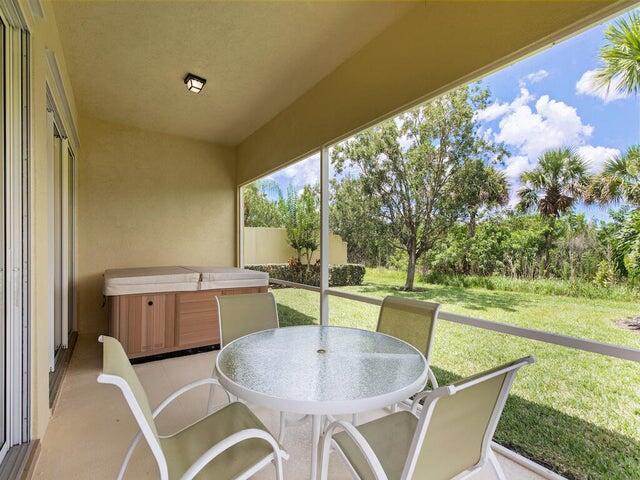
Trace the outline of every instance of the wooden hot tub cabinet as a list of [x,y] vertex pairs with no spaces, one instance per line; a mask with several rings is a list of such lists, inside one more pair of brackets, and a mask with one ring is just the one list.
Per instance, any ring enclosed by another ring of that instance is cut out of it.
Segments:
[[109,325],[109,334],[119,340],[130,358],[135,358],[218,344],[220,339],[216,296],[267,292],[268,287],[245,287],[213,290],[125,295],[107,297]]
[[268,292],[268,277],[264,273],[224,267],[148,267],[148,268],[109,270],[105,273],[105,293],[107,304],[109,334],[120,341],[129,358],[136,358],[219,344],[220,338],[216,296]]

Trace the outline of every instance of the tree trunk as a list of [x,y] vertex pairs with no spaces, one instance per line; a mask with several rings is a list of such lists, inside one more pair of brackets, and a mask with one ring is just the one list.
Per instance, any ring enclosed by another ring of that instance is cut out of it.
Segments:
[[414,284],[416,264],[416,255],[415,248],[413,248],[408,251],[408,262],[406,280],[403,290],[408,291],[412,291],[414,288]]
[[[476,218],[477,214],[476,210],[472,209],[469,213],[469,221],[467,225],[467,236],[468,244],[474,238],[476,231]],[[463,274],[467,275],[470,273],[471,267],[468,258],[468,248],[464,248],[462,263],[463,270]],[[466,245],[469,247],[471,245]]]

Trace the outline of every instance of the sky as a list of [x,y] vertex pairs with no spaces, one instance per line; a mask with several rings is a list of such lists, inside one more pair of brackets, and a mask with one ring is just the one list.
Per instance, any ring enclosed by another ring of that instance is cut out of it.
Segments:
[[[511,204],[515,204],[520,174],[536,166],[539,155],[547,149],[568,146],[573,148],[588,162],[591,173],[599,173],[606,157],[624,152],[629,146],[640,142],[640,98],[621,95],[611,88],[609,92],[595,87],[592,80],[593,71],[599,66],[598,52],[604,41],[604,32],[609,22],[601,24],[563,42],[513,64],[481,80],[481,84],[489,89],[492,93],[490,106],[477,114],[483,134],[505,144],[511,154],[500,168],[504,171],[510,184]],[[268,176],[285,191],[291,186],[298,191],[306,184],[319,183],[319,156],[315,155]],[[608,208],[580,205],[576,209],[592,219],[606,219]]]

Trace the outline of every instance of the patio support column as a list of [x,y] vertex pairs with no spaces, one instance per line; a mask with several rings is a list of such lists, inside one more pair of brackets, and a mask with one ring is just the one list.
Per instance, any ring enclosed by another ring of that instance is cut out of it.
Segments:
[[320,159],[321,169],[320,179],[321,201],[321,226],[320,249],[320,325],[328,325],[328,316],[329,302],[327,290],[329,286],[329,146],[323,146]]

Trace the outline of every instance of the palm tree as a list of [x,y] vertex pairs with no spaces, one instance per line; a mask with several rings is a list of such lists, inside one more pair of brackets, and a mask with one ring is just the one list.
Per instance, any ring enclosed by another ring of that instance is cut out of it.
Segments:
[[524,172],[520,178],[523,185],[518,192],[519,201],[518,208],[522,211],[527,211],[535,209],[543,216],[557,218],[572,208],[575,203],[582,198],[589,181],[586,164],[580,156],[569,148],[561,148],[549,150],[543,153],[539,159],[537,167],[532,170]]
[[600,49],[600,57],[604,65],[596,71],[595,79],[598,85],[609,89],[613,87],[620,93],[631,95],[640,93],[640,13],[637,9],[635,12],[630,13],[628,17],[619,19],[605,31],[606,44]]
[[617,156],[610,159],[606,162],[602,172],[593,179],[586,192],[585,199],[590,203],[597,202],[604,204],[615,202],[625,201],[636,206],[640,207],[640,145],[634,145],[628,149],[623,156]]
[[459,174],[462,184],[460,189],[468,219],[467,229],[469,238],[473,238],[475,234],[477,219],[478,214],[481,208],[493,208],[506,205],[509,197],[508,185],[504,173],[489,165],[480,159],[466,160],[459,172]]
[[520,178],[523,185],[518,192],[519,201],[517,208],[521,211],[537,210],[540,215],[549,219],[549,228],[545,236],[545,255],[544,268],[548,271],[550,250],[552,246],[552,235],[555,225],[555,220],[572,208],[576,202],[582,199],[589,180],[586,164],[580,156],[569,148],[560,148],[546,151],[541,156],[536,167],[532,170],[524,172]]

